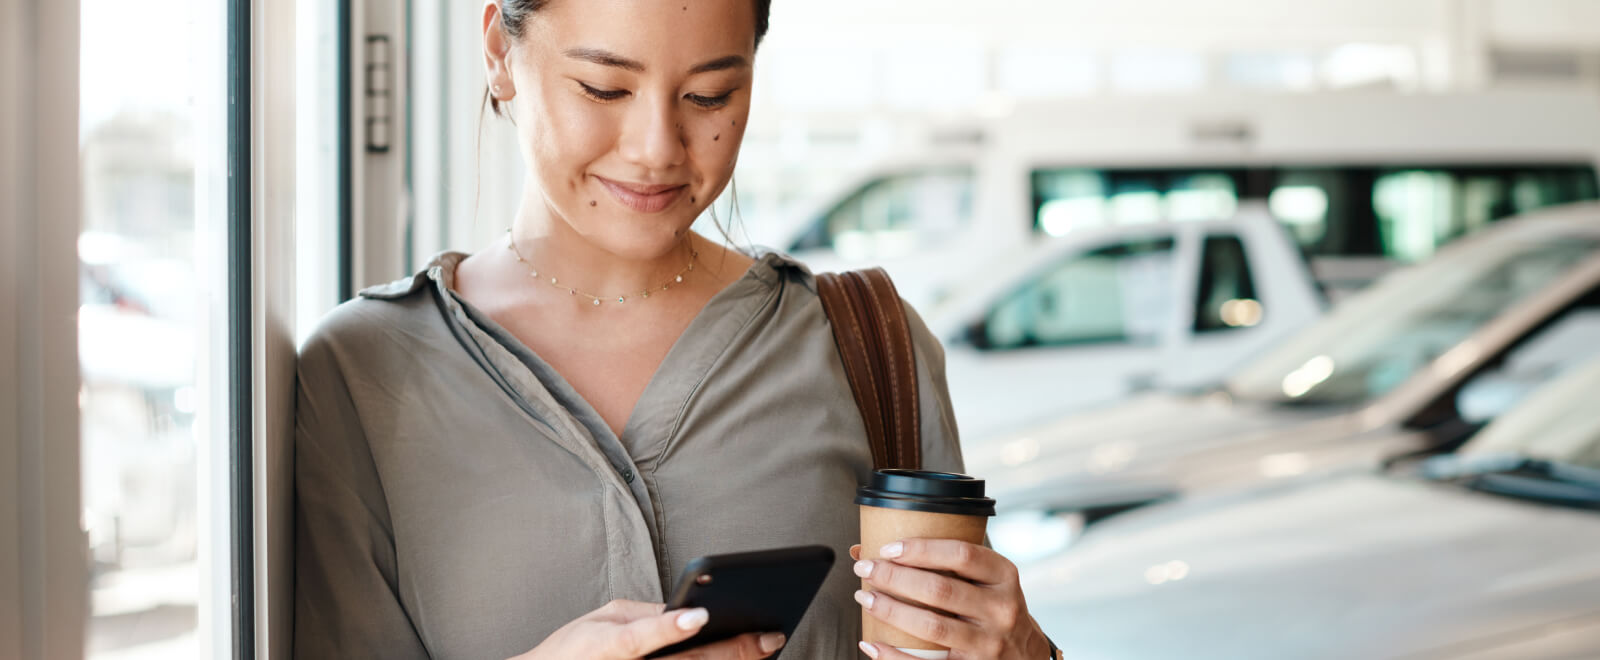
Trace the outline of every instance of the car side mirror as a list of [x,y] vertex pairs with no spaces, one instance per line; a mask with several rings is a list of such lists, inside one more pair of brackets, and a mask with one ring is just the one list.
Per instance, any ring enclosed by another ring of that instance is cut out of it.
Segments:
[[981,350],[989,350],[993,348],[993,344],[989,341],[988,322],[987,318],[981,318],[975,322],[965,327],[963,335],[964,340],[976,349]]

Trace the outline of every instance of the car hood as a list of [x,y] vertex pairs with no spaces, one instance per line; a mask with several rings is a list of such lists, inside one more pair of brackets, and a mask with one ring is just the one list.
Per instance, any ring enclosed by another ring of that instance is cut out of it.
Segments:
[[1142,501],[1181,490],[1189,476],[1203,474],[1207,463],[1235,465],[1243,461],[1253,469],[1260,458],[1315,437],[1340,437],[1352,433],[1352,422],[1337,411],[1233,404],[1214,397],[1151,394],[1106,409],[1070,416],[1060,421],[966,448],[966,470],[989,481],[992,495],[1001,509],[1038,508],[1075,508]]
[[1389,657],[1420,653],[1449,655],[1527,641],[1553,624],[1600,617],[1600,565],[1593,550],[1600,546],[1600,514],[1538,505],[1445,485],[1368,473],[1301,482],[1299,487],[1264,490],[1256,497],[1205,499],[1161,507],[1105,524],[1067,552],[1020,567],[1031,611],[1070,658],[1248,658]]

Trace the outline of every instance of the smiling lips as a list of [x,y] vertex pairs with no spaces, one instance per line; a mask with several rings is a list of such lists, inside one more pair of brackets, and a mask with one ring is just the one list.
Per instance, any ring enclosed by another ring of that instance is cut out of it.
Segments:
[[596,179],[624,206],[641,213],[654,213],[664,210],[675,202],[687,188],[686,184],[647,185],[614,181],[597,176]]

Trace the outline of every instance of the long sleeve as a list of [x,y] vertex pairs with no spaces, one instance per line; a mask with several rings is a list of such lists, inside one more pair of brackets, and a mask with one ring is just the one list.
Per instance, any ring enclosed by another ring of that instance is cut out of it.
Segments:
[[401,659],[430,657],[398,596],[395,546],[390,516],[379,473],[341,367],[339,344],[320,332],[303,348],[298,369],[295,462],[296,497],[294,657],[304,659],[359,657]]

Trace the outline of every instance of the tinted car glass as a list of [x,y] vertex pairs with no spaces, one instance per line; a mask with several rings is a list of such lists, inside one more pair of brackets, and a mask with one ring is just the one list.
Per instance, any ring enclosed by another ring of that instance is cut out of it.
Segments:
[[1076,229],[1109,224],[1230,218],[1242,200],[1262,200],[1311,256],[1379,256],[1412,262],[1429,256],[1440,246],[1503,218],[1559,204],[1600,199],[1600,181],[1592,164],[1420,164],[1269,167],[1188,166],[1168,168],[1041,168],[1032,172],[1033,229],[1040,234],[1061,235]]
[[1429,262],[1398,272],[1343,302],[1317,324],[1247,365],[1228,384],[1235,396],[1258,400],[1283,400],[1306,403],[1355,404],[1384,394],[1516,304],[1523,302],[1600,250],[1600,240],[1549,231],[1538,239],[1482,241],[1443,254]]
[[1072,256],[1042,272],[990,310],[985,327],[986,348],[994,350],[1111,342],[1148,344],[1156,341],[1173,304],[1172,270],[1174,241],[1167,239],[1120,243]]

